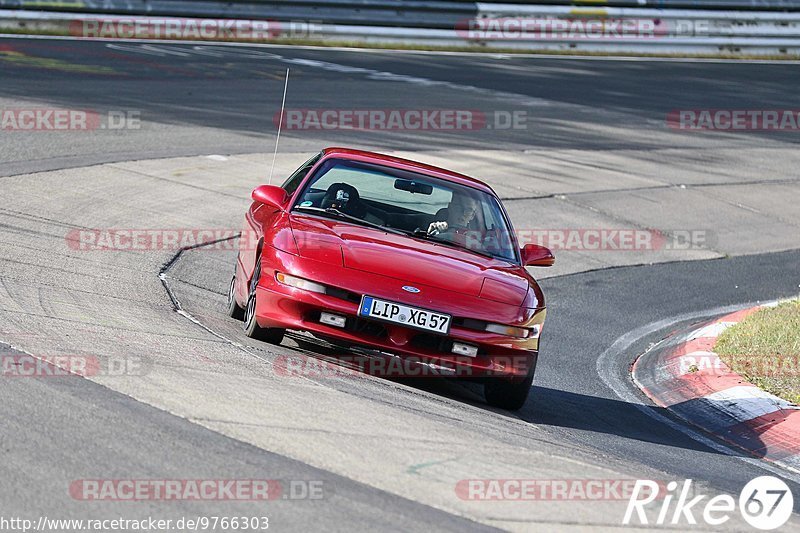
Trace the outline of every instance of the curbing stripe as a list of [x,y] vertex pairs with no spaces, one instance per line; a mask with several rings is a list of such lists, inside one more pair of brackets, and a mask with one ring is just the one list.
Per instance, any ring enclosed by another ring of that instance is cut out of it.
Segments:
[[798,452],[797,437],[800,433],[800,410],[782,410],[743,422],[728,429],[729,436],[734,436],[745,431],[749,431],[759,435],[759,445],[753,447],[752,451],[759,455],[782,461],[790,462],[795,468],[800,467],[800,453]]
[[688,422],[755,456],[795,469],[800,468],[800,407],[762,390],[731,370],[712,350],[718,336],[726,329],[761,308],[776,304],[765,304],[726,315],[683,334],[677,333],[678,343],[656,352],[646,352],[635,361],[632,370],[634,380],[640,388],[654,403],[671,411]]
[[744,385],[728,388],[708,395],[703,398],[717,409],[730,413],[732,417],[741,420],[751,420],[778,411],[792,409],[792,404],[783,400],[752,385]]
[[737,322],[724,321],[720,321],[708,325],[693,332],[689,337],[690,340],[701,338],[717,338],[724,330],[733,325]]

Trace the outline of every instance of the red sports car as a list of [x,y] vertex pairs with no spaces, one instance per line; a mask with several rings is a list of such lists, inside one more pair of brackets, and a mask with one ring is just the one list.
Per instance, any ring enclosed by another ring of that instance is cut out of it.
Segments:
[[228,294],[228,313],[243,320],[247,336],[280,344],[286,329],[302,331],[347,349],[413,362],[444,375],[482,380],[488,404],[514,410],[524,405],[531,387],[538,356],[538,346],[546,311],[542,291],[525,266],[551,266],[555,259],[548,249],[530,243],[520,250],[507,214],[493,189],[476,179],[413,161],[352,149],[327,148],[302,165],[280,186],[262,185],[254,190],[240,241],[238,258]]

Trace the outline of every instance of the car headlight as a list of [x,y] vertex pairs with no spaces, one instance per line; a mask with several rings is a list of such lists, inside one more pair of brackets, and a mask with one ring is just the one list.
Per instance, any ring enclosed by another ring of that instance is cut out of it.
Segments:
[[276,272],[276,280],[285,285],[304,290],[325,294],[327,289],[324,285],[301,278],[289,275],[281,272]]
[[485,326],[486,331],[502,335],[520,338],[538,338],[540,331],[540,325],[538,324],[533,325],[530,329],[491,323],[490,323]]

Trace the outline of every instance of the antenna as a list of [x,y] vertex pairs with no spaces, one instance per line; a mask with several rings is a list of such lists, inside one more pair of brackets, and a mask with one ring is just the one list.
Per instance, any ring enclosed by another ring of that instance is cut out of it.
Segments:
[[275,146],[271,168],[270,170],[269,181],[268,183],[271,184],[274,170],[274,167],[276,159],[281,131],[284,114],[285,103],[288,85],[289,75],[289,68],[287,68],[286,73],[280,116]]

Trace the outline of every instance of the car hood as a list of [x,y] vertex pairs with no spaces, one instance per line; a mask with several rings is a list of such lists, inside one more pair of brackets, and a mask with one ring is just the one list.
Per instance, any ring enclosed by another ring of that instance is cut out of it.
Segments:
[[428,286],[515,305],[521,305],[529,288],[529,282],[522,268],[503,261],[477,255],[468,251],[405,236],[388,233],[370,228],[326,218],[292,213],[291,225],[300,256],[330,263],[338,263],[349,269],[358,270],[379,274],[413,285]]

